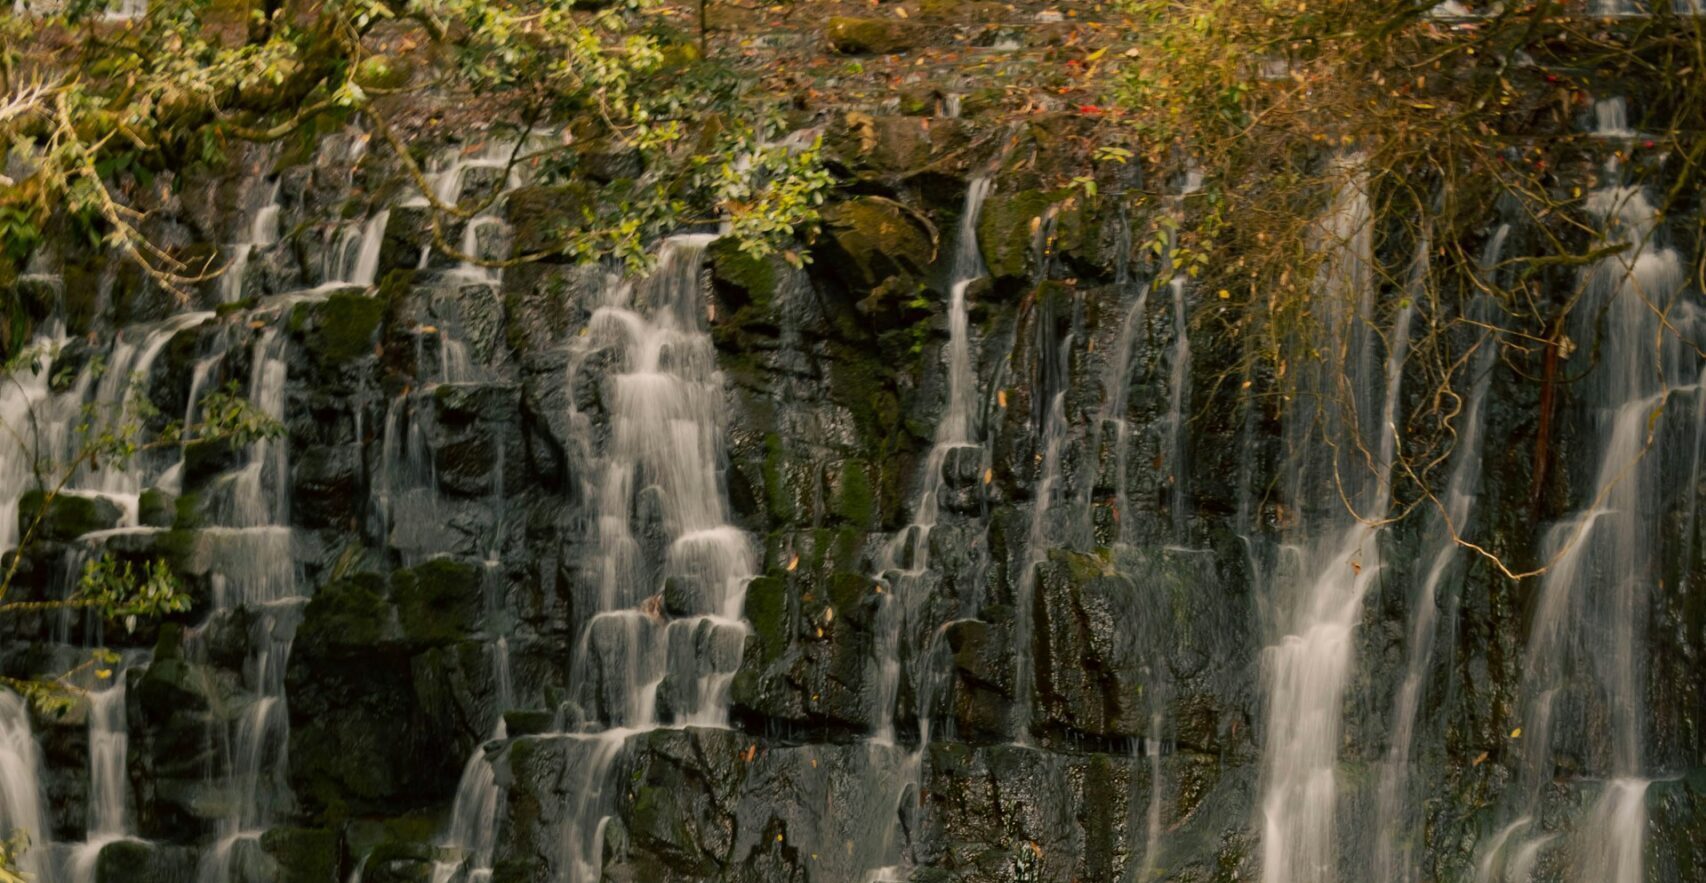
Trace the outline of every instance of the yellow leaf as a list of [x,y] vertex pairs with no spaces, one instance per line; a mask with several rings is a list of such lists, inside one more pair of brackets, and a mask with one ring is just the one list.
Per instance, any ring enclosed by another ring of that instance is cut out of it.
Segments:
[[1219,298],[1223,300],[1230,299],[1231,295],[1230,291],[1226,289],[1220,289],[1217,294]]
[[1509,738],[1516,739],[1521,738],[1522,732],[1522,727],[1518,727],[1512,731]]
[[799,557],[797,553],[790,558],[786,568],[788,572],[794,572],[797,568],[799,561]]
[[991,483],[993,478],[993,473],[992,468],[986,468],[983,478],[983,483],[987,485]]
[[1472,762],[1472,767],[1477,767],[1488,759],[1489,755],[1487,751],[1482,751]]
[[110,678],[113,673],[111,669],[98,669],[96,673],[97,678],[104,680]]
[[1003,408],[1007,407],[1007,393],[1005,389],[998,390],[997,398],[999,407]]

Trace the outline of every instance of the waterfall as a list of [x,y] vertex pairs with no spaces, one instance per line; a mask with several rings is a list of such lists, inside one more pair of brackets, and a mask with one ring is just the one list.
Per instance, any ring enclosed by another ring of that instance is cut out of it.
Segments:
[[[197,873],[198,883],[233,883],[242,854],[272,822],[277,810],[289,804],[287,782],[289,727],[284,685],[290,647],[306,600],[293,547],[293,532],[289,524],[289,467],[287,439],[259,439],[250,446],[248,463],[226,478],[221,525],[201,531],[202,551],[210,560],[216,612],[245,608],[253,618],[244,681],[253,698],[227,735],[226,778],[222,786],[229,804],[212,847],[204,851]],[[288,359],[288,338],[275,323],[261,332],[253,347],[253,364],[248,393],[251,404],[266,416],[283,421]]]
[[[1011,711],[1010,733],[1017,744],[1030,746],[1035,684],[1033,649],[1034,596],[1038,569],[1045,561],[1049,545],[1048,516],[1053,500],[1055,486],[1061,477],[1061,454],[1068,427],[1064,411],[1066,390],[1062,389],[1050,398],[1043,424],[1041,443],[1043,448],[1023,560],[1023,568],[1016,580],[1015,603],[1017,607],[1013,637],[1014,659],[1014,702]],[[1062,346],[1061,353],[1063,360],[1069,347]]]
[[[218,283],[219,300],[223,303],[233,303],[243,299],[248,264],[256,249],[264,249],[277,243],[279,239],[279,198],[281,183],[276,177],[267,188],[265,202],[253,208],[249,220],[246,240],[229,244],[230,256]],[[249,179],[248,192],[254,192],[256,179]]]
[[1187,308],[1187,278],[1182,275],[1175,275],[1169,285],[1172,294],[1174,322],[1174,344],[1170,359],[1171,365],[1169,384],[1169,409],[1166,419],[1168,438],[1166,455],[1171,485],[1169,495],[1172,530],[1175,541],[1184,544],[1188,541],[1189,485],[1185,415],[1188,405],[1190,370],[1189,318]]
[[[595,353],[617,354],[619,372],[606,377],[609,438],[591,473],[589,493],[597,512],[592,525],[598,550],[591,596],[581,595],[589,609],[571,670],[589,729],[566,736],[576,760],[561,846],[569,883],[600,880],[604,861],[601,833],[611,810],[611,769],[634,738],[663,726],[727,726],[728,692],[748,630],[741,618],[746,584],[755,571],[754,552],[746,535],[732,524],[721,476],[724,394],[711,340],[703,325],[702,259],[711,235],[674,236],[662,245],[653,274],[638,284],[611,284],[594,313],[570,372]],[[635,534],[636,518],[655,519],[661,545]],[[673,581],[688,600],[666,605],[661,590]],[[575,424],[589,428],[584,414],[572,413]]]
[[860,852],[866,883],[898,879],[904,871],[900,854],[901,821],[907,789],[921,785],[923,757],[930,741],[933,694],[929,669],[943,630],[935,630],[925,651],[914,658],[920,662],[918,703],[919,737],[916,748],[897,761],[894,720],[903,674],[902,639],[923,598],[916,597],[928,568],[930,533],[937,523],[948,458],[957,450],[980,448],[973,401],[975,381],[966,294],[971,285],[986,274],[977,239],[977,223],[993,184],[992,177],[978,176],[968,186],[949,268],[949,340],[945,348],[947,391],[945,406],[924,466],[920,491],[914,502],[911,523],[890,539],[881,552],[878,578],[889,585],[877,615],[874,648],[878,680],[869,758],[873,767],[889,774],[877,776],[884,814],[872,821],[870,841]]
[[[190,312],[179,314],[155,326],[134,329],[141,338],[139,344],[131,333],[121,332],[115,340],[91,402],[95,413],[94,434],[111,433],[116,437],[140,432],[141,417],[138,411],[137,387],[145,384],[160,353],[177,333],[205,322],[215,315],[210,312]],[[123,526],[135,526],[140,493],[145,483],[147,464],[141,453],[123,468],[111,461],[104,461],[80,475],[73,486],[76,491],[107,497],[124,512]],[[65,450],[61,453],[68,458],[76,455],[76,451]]]
[[[1144,331],[1151,285],[1133,282],[1129,268],[1132,235],[1131,222],[1122,210],[1120,218],[1121,244],[1117,253],[1116,286],[1123,292],[1130,291],[1131,302],[1121,321],[1114,349],[1108,360],[1103,383],[1104,390],[1102,404],[1090,428],[1090,450],[1099,453],[1105,443],[1108,424],[1113,424],[1113,506],[1116,525],[1115,546],[1128,544],[1129,516],[1128,473],[1131,424],[1127,418],[1133,369],[1132,358],[1138,337]],[[1094,547],[1094,509],[1091,498],[1096,485],[1095,476],[1087,476],[1081,483],[1079,542],[1082,547]],[[1089,468],[1094,469],[1097,461],[1092,459]]]
[[[126,672],[130,665],[114,671],[114,683],[105,689],[88,694],[89,712],[88,722],[90,789],[88,825],[85,841],[73,847],[68,857],[68,883],[96,883],[100,852],[111,843],[134,836],[129,800],[128,767],[129,738],[125,708],[127,695]],[[145,658],[131,664],[147,665]]]
[[[1359,438],[1376,437],[1372,474],[1344,468],[1345,497],[1359,508],[1353,515],[1330,494],[1317,502],[1331,515],[1322,526],[1303,524],[1291,554],[1293,572],[1277,575],[1273,603],[1279,640],[1264,650],[1265,739],[1262,748],[1263,883],[1298,883],[1336,879],[1335,820],[1343,693],[1354,661],[1352,638],[1367,591],[1380,570],[1379,527],[1391,503],[1389,481],[1396,445],[1395,415],[1414,305],[1408,301],[1393,320],[1383,378],[1375,373],[1374,306],[1371,205],[1363,177],[1344,168],[1348,178],[1335,197],[1319,246],[1327,258],[1317,277],[1316,300],[1329,349],[1321,363],[1306,367],[1288,424],[1288,504],[1301,510],[1333,482],[1340,464],[1316,462],[1318,456],[1337,457],[1339,448]],[[1369,397],[1371,391],[1384,391],[1382,400]],[[1328,435],[1317,444],[1316,428]]]
[[[449,883],[460,870],[466,869],[463,883],[484,883],[490,879],[496,838],[495,816],[501,791],[493,768],[482,745],[472,753],[463,770],[453,802],[451,824],[438,844],[440,857],[434,860],[430,883]],[[491,741],[500,741],[508,737],[501,716]]]
[[924,466],[920,490],[914,502],[911,523],[890,539],[880,555],[879,580],[888,574],[889,589],[880,612],[876,648],[878,675],[873,739],[891,745],[894,740],[894,707],[902,679],[901,639],[906,623],[922,599],[914,597],[918,582],[928,569],[930,534],[939,519],[940,494],[945,485],[944,467],[954,450],[978,447],[973,395],[976,380],[972,362],[966,294],[971,284],[985,275],[975,228],[983,206],[993,186],[991,177],[977,177],[969,185],[949,271],[949,339],[946,349],[947,400]]
[[[19,504],[24,494],[35,486],[34,466],[38,451],[54,451],[51,435],[63,433],[65,427],[49,415],[43,420],[41,412],[54,404],[48,381],[53,369],[53,355],[58,341],[39,337],[32,346],[41,354],[41,366],[32,372],[25,364],[0,383],[0,425],[8,427],[27,427],[32,431],[6,434],[0,442],[0,548],[9,551],[16,548],[21,539]],[[45,444],[39,433],[45,426],[51,437]]]
[[369,288],[374,284],[385,232],[390,216],[390,209],[382,209],[371,217],[364,226],[359,248],[352,268],[346,279],[353,284]]
[[38,880],[51,870],[45,858],[51,846],[44,808],[40,779],[42,760],[30,723],[28,708],[23,699],[9,691],[0,691],[0,835],[9,836],[18,833],[28,836],[28,848],[21,857],[18,869]]
[[[1459,537],[1465,536],[1480,482],[1485,402],[1499,345],[1489,329],[1495,309],[1491,296],[1482,293],[1471,304],[1469,318],[1479,325],[1467,371],[1468,393],[1462,401],[1450,474],[1428,527],[1420,560],[1427,564],[1413,602],[1405,674],[1395,699],[1391,743],[1379,783],[1374,879],[1402,882],[1417,879],[1411,834],[1419,824],[1410,807],[1409,782],[1412,744],[1426,676],[1432,660],[1441,591],[1460,556]],[[1483,274],[1495,280],[1510,227],[1502,224],[1487,243],[1480,263]],[[1416,267],[1419,282],[1427,267],[1426,244],[1418,252]],[[1420,295],[1420,285],[1413,285],[1412,299]]]
[[[1581,509],[1547,531],[1544,560],[1550,564],[1542,579],[1523,664],[1521,757],[1507,813],[1512,838],[1531,828],[1541,810],[1541,790],[1554,779],[1553,754],[1559,736],[1576,736],[1560,725],[1603,731],[1609,755],[1595,761],[1605,776],[1597,802],[1576,835],[1583,880],[1634,883],[1641,881],[1645,819],[1640,662],[1637,658],[1655,561],[1659,560],[1663,466],[1671,462],[1664,415],[1673,396],[1700,396],[1701,365],[1692,355],[1694,312],[1686,305],[1672,311],[1685,287],[1680,254],[1654,243],[1661,216],[1641,186],[1619,183],[1622,170],[1615,156],[1607,164],[1604,184],[1586,197],[1586,209],[1603,225],[1606,244],[1626,246],[1583,271],[1583,299],[1573,312],[1571,332],[1578,341],[1602,336],[1599,362],[1581,383],[1587,416],[1598,437],[1599,465],[1592,484],[1577,490]],[[1597,104],[1597,135],[1618,144],[1631,137],[1622,98]],[[1489,843],[1478,879],[1489,883],[1506,863],[1507,840]]]

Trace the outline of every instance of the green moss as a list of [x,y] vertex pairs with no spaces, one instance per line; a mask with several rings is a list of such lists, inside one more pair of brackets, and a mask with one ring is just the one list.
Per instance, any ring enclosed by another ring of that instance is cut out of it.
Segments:
[[936,245],[930,229],[898,203],[879,197],[859,197],[826,207],[823,212],[826,236],[820,239],[814,257],[839,277],[848,290],[857,294],[871,291],[896,275],[922,279],[935,259]]
[[511,192],[506,200],[506,216],[513,229],[515,251],[519,254],[559,251],[566,234],[585,225],[588,213],[596,207],[599,195],[586,181],[573,181],[567,184],[523,187]]
[[157,527],[171,527],[175,522],[177,510],[177,500],[168,492],[158,488],[150,488],[142,493],[138,502],[138,519],[142,525]]
[[861,607],[873,588],[873,581],[865,575],[844,571],[839,571],[831,574],[828,583],[828,589],[831,603],[841,617],[849,617]]
[[371,56],[362,60],[355,73],[355,80],[363,89],[376,89],[393,90],[402,88],[408,84],[411,74],[411,66],[405,58],[380,54]]
[[386,302],[382,299],[341,291],[320,302],[298,305],[290,316],[290,331],[303,335],[309,350],[323,366],[337,366],[373,352],[377,332],[385,312]]
[[757,257],[742,249],[739,240],[732,237],[723,237],[711,243],[707,248],[713,283],[730,306],[739,307],[750,303],[765,308],[772,304],[779,285],[779,269],[775,258]]
[[750,623],[762,649],[762,663],[769,663],[780,657],[789,645],[788,593],[785,580],[772,576],[762,576],[749,581],[746,592],[743,615]]
[[304,625],[318,641],[354,648],[371,647],[384,639],[391,616],[391,607],[385,595],[382,577],[369,573],[361,573],[348,578],[335,580],[320,588],[306,606]]
[[841,463],[834,490],[834,510],[836,515],[843,520],[856,525],[867,525],[872,522],[875,512],[874,491],[869,477],[868,466],[864,461],[850,458]]
[[260,840],[261,848],[278,862],[279,874],[276,879],[277,883],[325,883],[336,879],[339,864],[338,837],[334,831],[282,827],[270,829],[263,833]]
[[794,495],[791,487],[792,483],[786,473],[786,457],[780,436],[774,433],[767,433],[764,438],[763,476],[767,503],[772,519],[782,523],[791,523],[794,518]]
[[406,637],[412,641],[440,644],[456,641],[473,632],[481,609],[480,573],[473,566],[446,558],[437,558],[411,569],[399,571],[392,578],[393,599]]
[[1012,279],[1027,279],[1034,269],[1036,227],[1056,201],[1054,195],[1039,189],[1009,194],[994,194],[986,201],[978,223],[979,247],[986,266],[993,277]]
[[53,541],[66,541],[95,531],[109,529],[117,525],[123,515],[117,506],[107,499],[62,493],[52,497],[50,502],[47,493],[40,490],[30,490],[24,494],[19,503],[19,530],[21,535],[30,528],[40,513],[41,521],[36,534],[38,538]]

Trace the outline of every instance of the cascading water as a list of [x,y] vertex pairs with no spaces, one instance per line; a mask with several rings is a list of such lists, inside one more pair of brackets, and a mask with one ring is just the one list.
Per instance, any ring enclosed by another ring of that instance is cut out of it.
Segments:
[[[244,680],[252,698],[225,735],[226,777],[220,786],[228,805],[214,844],[203,853],[197,875],[199,883],[229,883],[237,879],[248,851],[290,798],[284,774],[288,766],[288,714],[283,682],[290,649],[305,600],[289,522],[289,459],[286,439],[262,438],[250,446],[248,463],[223,480],[225,497],[218,525],[201,531],[202,553],[209,559],[216,614],[243,608],[253,617]],[[289,341],[276,324],[261,331],[253,347],[253,365],[248,392],[252,406],[274,420],[283,420]],[[286,298],[287,305],[302,298]]]
[[89,694],[89,760],[90,782],[89,816],[85,841],[71,848],[67,862],[69,883],[97,883],[98,858],[108,844],[134,836],[128,781],[129,733],[125,706],[127,697],[126,668],[147,664],[145,658],[115,670],[113,685]]
[[1187,278],[1178,274],[1169,283],[1173,304],[1174,328],[1174,344],[1170,355],[1169,406],[1166,422],[1168,437],[1166,457],[1170,480],[1169,497],[1173,536],[1176,542],[1183,543],[1187,541],[1189,510],[1188,462],[1186,458],[1188,438],[1185,426],[1185,417],[1189,399],[1190,367],[1189,315],[1187,305]]
[[279,241],[280,183],[277,179],[265,184],[256,177],[249,179],[247,192],[252,193],[264,187],[265,200],[252,208],[245,240],[228,245],[230,252],[226,266],[218,282],[219,299],[223,303],[231,303],[241,300],[244,296],[249,263],[255,251],[275,245]]
[[[949,340],[945,348],[947,389],[946,404],[924,467],[921,489],[914,503],[912,522],[890,540],[881,553],[880,565],[888,586],[878,618],[875,650],[878,680],[870,759],[872,769],[886,772],[878,792],[893,796],[883,807],[892,811],[875,820],[876,830],[865,877],[867,883],[900,879],[903,871],[898,854],[903,803],[909,788],[919,785],[924,755],[930,740],[933,697],[927,687],[931,680],[928,672],[920,672],[919,737],[915,750],[896,760],[894,721],[903,672],[901,645],[908,624],[920,605],[921,580],[928,568],[930,535],[940,516],[940,500],[948,459],[956,452],[979,447],[973,397],[976,378],[972,360],[966,292],[985,272],[977,238],[977,222],[993,184],[990,177],[976,177],[968,188],[949,270]],[[915,657],[926,667],[935,656],[929,649]]]
[[42,764],[40,752],[30,725],[28,707],[20,697],[9,691],[0,692],[0,833],[10,836],[21,834],[28,838],[29,847],[21,857],[19,869],[38,878],[50,870],[45,860],[49,847],[49,830],[46,826],[40,775]]
[[[611,769],[631,741],[662,726],[727,726],[728,690],[748,629],[740,618],[747,584],[754,572],[754,554],[746,535],[732,524],[721,478],[723,390],[704,316],[700,262],[712,236],[675,236],[662,244],[654,273],[641,283],[611,285],[593,314],[569,377],[594,353],[618,355],[620,371],[606,377],[608,441],[593,465],[588,495],[597,508],[593,525],[598,552],[590,591],[576,601],[592,614],[584,623],[571,672],[587,724],[567,737],[575,783],[563,830],[561,879],[578,883],[598,881],[605,860],[602,835],[613,795]],[[570,415],[581,431],[591,431],[585,414]],[[643,535],[635,528],[653,524]]]
[[[1272,603],[1278,640],[1264,650],[1265,734],[1262,765],[1262,872],[1264,883],[1331,881],[1338,875],[1335,842],[1342,699],[1354,659],[1352,634],[1361,617],[1363,600],[1380,569],[1379,526],[1390,504],[1390,473],[1397,441],[1394,421],[1414,305],[1407,302],[1393,320],[1383,375],[1375,373],[1373,242],[1371,209],[1365,181],[1346,163],[1339,169],[1346,177],[1323,224],[1319,247],[1326,258],[1316,290],[1320,322],[1328,341],[1325,359],[1305,369],[1288,427],[1287,504],[1307,512],[1311,500],[1331,515],[1324,524],[1302,524],[1291,545],[1281,550],[1289,560],[1275,579]],[[1332,456],[1357,438],[1374,438],[1372,471],[1317,461]],[[1352,514],[1332,496],[1318,500],[1323,488],[1335,487],[1334,472],[1342,476],[1345,498],[1358,509]]]
[[[1642,757],[1641,630],[1663,541],[1658,530],[1661,480],[1673,458],[1669,414],[1673,397],[1699,396],[1700,360],[1694,356],[1695,313],[1689,304],[1677,305],[1685,286],[1680,254],[1655,242],[1661,216],[1640,185],[1621,183],[1626,172],[1615,157],[1607,163],[1605,184],[1586,197],[1586,209],[1602,223],[1605,243],[1624,247],[1587,268],[1582,277],[1583,297],[1570,332],[1579,340],[1599,339],[1600,359],[1584,382],[1583,401],[1598,439],[1599,467],[1591,485],[1577,489],[1580,510],[1548,531],[1539,596],[1524,659],[1521,759],[1505,818],[1511,819],[1483,853],[1477,869],[1480,882],[1510,879],[1524,852],[1535,853],[1552,835],[1538,830],[1542,788],[1553,779],[1554,751],[1576,746],[1587,728],[1606,736],[1588,760],[1604,778],[1597,801],[1575,837],[1575,880],[1638,883],[1643,879],[1646,775]],[[1599,102],[1596,134],[1621,145],[1634,138],[1622,98]]]
[[[1493,303],[1490,294],[1476,297],[1468,318],[1479,326],[1466,375],[1469,386],[1457,424],[1451,471],[1428,526],[1422,559],[1426,566],[1413,603],[1405,675],[1396,695],[1390,746],[1379,784],[1374,869],[1375,879],[1404,883],[1417,877],[1411,833],[1418,828],[1410,793],[1411,755],[1425,680],[1432,662],[1441,593],[1461,556],[1460,538],[1466,536],[1481,474],[1485,402],[1499,345],[1490,331]],[[1495,280],[1511,227],[1502,224],[1490,239],[1481,258],[1482,273]],[[1418,252],[1416,273],[1426,272],[1426,246]]]

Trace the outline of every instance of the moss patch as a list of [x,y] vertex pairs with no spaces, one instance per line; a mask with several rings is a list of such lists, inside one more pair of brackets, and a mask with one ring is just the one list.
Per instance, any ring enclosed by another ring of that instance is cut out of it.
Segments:
[[474,566],[448,559],[434,559],[414,568],[397,572],[392,578],[393,596],[405,636],[412,641],[434,644],[451,643],[474,632],[481,608],[480,575]]

